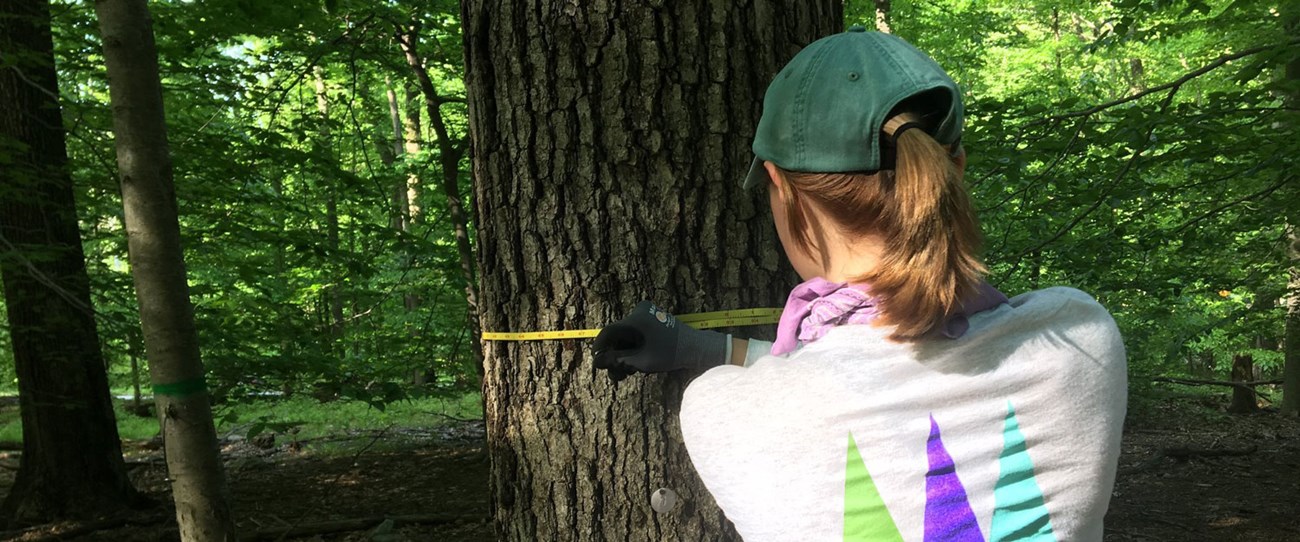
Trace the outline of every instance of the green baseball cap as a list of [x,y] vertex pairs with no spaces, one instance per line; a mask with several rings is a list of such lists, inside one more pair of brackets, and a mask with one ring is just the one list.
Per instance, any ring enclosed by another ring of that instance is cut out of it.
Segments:
[[769,182],[763,162],[769,160],[785,170],[803,172],[864,172],[881,170],[881,127],[895,106],[908,99],[908,108],[921,112],[925,131],[941,144],[950,145],[959,141],[963,120],[961,93],[957,85],[932,58],[896,36],[855,26],[843,33],[822,38],[803,49],[781,70],[767,89],[762,114],[752,147],[755,157],[743,186],[747,188]]

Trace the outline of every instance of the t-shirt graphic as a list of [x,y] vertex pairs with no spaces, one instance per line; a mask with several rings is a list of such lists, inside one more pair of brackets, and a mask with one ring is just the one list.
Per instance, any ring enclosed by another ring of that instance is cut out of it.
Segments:
[[[990,541],[1011,541],[1056,542],[1041,491],[1034,476],[1033,465],[1012,404],[1008,401],[1003,433],[1004,446],[999,458],[999,475],[993,491],[996,505],[991,522]],[[932,413],[929,418],[930,432],[926,442],[928,469],[925,476],[924,542],[986,542],[972,509],[966,490],[959,477],[956,464],[943,444],[940,428]],[[845,473],[844,540],[855,542],[901,541],[902,537],[865,465],[855,440],[850,432]]]
[[1103,542],[1103,521],[1113,488],[1127,396],[1127,372],[1122,338],[1109,313],[1087,294],[1070,288],[1054,288],[1018,295],[1002,305],[970,315],[968,331],[957,339],[937,338],[902,344],[888,339],[890,327],[843,324],[786,356],[759,355],[746,366],[716,366],[693,380],[683,394],[680,417],[682,436],[697,474],[745,542],[837,542],[1032,541]]

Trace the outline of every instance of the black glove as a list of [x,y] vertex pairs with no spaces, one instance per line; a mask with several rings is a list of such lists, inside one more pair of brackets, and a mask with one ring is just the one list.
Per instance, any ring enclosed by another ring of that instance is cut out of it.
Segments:
[[727,334],[697,330],[681,322],[649,301],[642,301],[622,320],[603,328],[594,341],[594,362],[596,369],[608,369],[611,379],[617,382],[635,372],[655,373],[687,369],[704,369],[724,364],[728,338]]

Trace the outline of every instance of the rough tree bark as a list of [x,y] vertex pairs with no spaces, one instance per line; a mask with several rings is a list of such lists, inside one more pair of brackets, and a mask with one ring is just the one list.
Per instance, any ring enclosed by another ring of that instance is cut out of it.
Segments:
[[0,0],[0,52],[6,58],[0,70],[0,155],[9,158],[0,165],[0,268],[19,390],[23,443],[19,471],[0,509],[0,522],[15,527],[62,519],[88,519],[117,512],[141,501],[127,479],[92,307],[63,132],[47,1]]
[[[840,0],[759,0],[743,3],[721,1],[552,3],[539,0],[470,0],[462,3],[470,120],[477,194],[484,330],[513,331],[595,328],[622,317],[639,299],[653,299],[677,312],[779,305],[794,282],[784,265],[767,212],[766,191],[742,192],[739,185],[752,156],[749,149],[767,82],[801,46],[841,28]],[[596,541],[733,540],[737,537],[696,476],[680,440],[677,410],[689,375],[634,377],[616,386],[592,369],[588,341],[486,342],[485,396],[495,521],[501,540],[591,540]],[[649,495],[661,486],[675,490],[684,500],[674,511],[658,515],[650,509]]]
[[138,298],[145,347],[162,431],[181,539],[190,542],[222,542],[236,539],[204,376],[183,259],[171,160],[166,134],[161,85],[151,19],[144,0],[97,0],[95,6],[101,30],[113,117],[113,126],[131,269]]

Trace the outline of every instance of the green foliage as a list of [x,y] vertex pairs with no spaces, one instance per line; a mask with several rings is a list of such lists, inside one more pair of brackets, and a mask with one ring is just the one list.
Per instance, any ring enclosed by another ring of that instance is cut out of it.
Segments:
[[[1281,246],[1287,211],[1300,201],[1295,165],[1300,83],[1284,78],[1283,64],[1300,54],[1294,32],[1285,31],[1279,4],[1261,0],[974,1],[970,0],[893,0],[891,29],[934,55],[964,87],[967,110],[968,177],[982,214],[993,281],[1010,294],[1061,283],[1092,292],[1113,312],[1125,335],[1135,375],[1218,370],[1222,376],[1234,354],[1250,353],[1267,374],[1278,368],[1286,261]],[[434,391],[475,385],[464,290],[445,201],[434,185],[441,156],[425,117],[420,152],[395,153],[386,92],[393,88],[404,113],[425,107],[421,99],[406,101],[414,78],[394,36],[418,26],[419,48],[440,96],[464,97],[459,5],[449,0],[417,3],[332,0],[304,4],[229,0],[152,2],[189,277],[206,365],[219,397],[233,399],[264,392],[310,393],[385,408],[428,392],[411,384],[427,377]],[[146,371],[118,199],[106,83],[93,12],[87,3],[57,0],[54,31],[69,148],[100,332],[115,387],[130,387],[132,357]],[[419,219],[407,230],[394,229],[393,191],[410,175],[419,177]],[[453,139],[466,137],[465,105],[454,99],[439,106]],[[874,3],[856,0],[846,5],[847,22],[874,27]],[[12,366],[6,330],[0,325],[0,379],[11,385]],[[330,114],[319,113],[315,85],[318,73]],[[267,415],[262,426],[297,419]],[[468,171],[457,180],[468,195]]]
[[[133,415],[127,409],[125,403],[118,402],[115,406],[115,414],[120,438],[126,440],[147,440],[158,434],[159,425],[155,418],[146,418]],[[7,442],[22,442],[23,436],[19,409],[15,407],[0,408],[0,441]]]
[[390,427],[433,427],[451,419],[473,419],[482,417],[481,396],[474,392],[461,394],[407,399],[389,403],[382,409],[357,401],[341,401],[321,403],[309,397],[296,397],[285,400],[260,400],[231,404],[216,410],[221,434],[236,433],[250,438],[266,431],[283,433],[293,429],[296,437],[305,439],[357,431],[382,429]]
[[[214,411],[219,435],[241,435],[249,439],[266,432],[281,434],[292,433],[295,438],[306,439],[343,434],[350,432],[395,428],[436,427],[449,420],[482,418],[481,397],[476,391],[458,394],[415,398],[389,403],[381,410],[361,402],[341,401],[322,403],[310,397],[295,397],[287,399],[269,399],[219,405]],[[120,435],[123,440],[149,440],[159,433],[157,418],[136,416],[127,410],[128,402],[117,401],[116,416]],[[17,407],[0,409],[0,442],[22,442],[21,423]]]
[[[469,342],[464,286],[442,194],[436,188],[438,148],[426,120],[419,154],[391,157],[393,134],[386,93],[389,80],[407,109],[402,90],[415,79],[394,36],[395,25],[421,24],[421,48],[441,93],[463,97],[455,2],[410,4],[343,1],[307,9],[288,3],[218,0],[200,3],[171,1],[151,2],[163,78],[165,104],[191,295],[209,380],[220,397],[267,391],[294,392],[329,387],[339,396],[380,406],[410,396],[416,380],[438,389],[474,387],[476,375]],[[131,383],[131,357],[138,361],[146,394],[149,382],[129,268],[116,177],[106,82],[92,5],[56,0],[54,30],[70,155],[100,333],[115,386]],[[392,192],[409,175],[419,176],[420,219],[405,231],[394,230]],[[464,106],[450,103],[443,108],[452,138],[465,137]],[[12,368],[6,334],[0,333],[0,367]],[[317,110],[316,73],[323,83],[328,117]]]
[[[918,2],[892,1],[891,29],[934,55],[965,89],[969,126],[963,141],[969,153],[968,177],[984,220],[992,279],[1009,294],[1061,283],[1094,293],[1114,314],[1125,335],[1133,371],[1138,375],[1177,373],[1205,363],[1225,376],[1233,354],[1251,353],[1265,372],[1279,371],[1286,261],[1282,246],[1286,212],[1300,200],[1293,156],[1300,154],[1299,120],[1286,98],[1300,96],[1296,81],[1282,79],[1284,62],[1300,55],[1300,43],[1284,26],[1275,3],[1258,1],[982,2],[962,1]],[[850,23],[875,24],[873,3],[857,1],[847,8]]]

